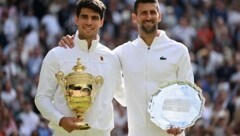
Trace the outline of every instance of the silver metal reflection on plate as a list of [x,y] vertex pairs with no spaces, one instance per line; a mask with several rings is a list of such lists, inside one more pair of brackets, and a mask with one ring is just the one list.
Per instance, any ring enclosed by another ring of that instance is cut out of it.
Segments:
[[156,93],[152,97],[150,103],[149,101],[148,113],[149,111],[151,121],[164,130],[165,130],[169,129],[172,125],[172,127],[178,127],[182,129],[184,129],[193,125],[198,118],[200,118],[204,107],[205,100],[203,96],[202,95],[202,91],[199,87],[194,84],[188,82],[172,81],[174,82],[169,82],[159,87]]

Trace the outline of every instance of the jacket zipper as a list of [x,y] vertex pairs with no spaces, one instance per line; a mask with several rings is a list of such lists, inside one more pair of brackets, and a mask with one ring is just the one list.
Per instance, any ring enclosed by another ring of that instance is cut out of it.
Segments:
[[[145,94],[146,96],[145,97],[147,104],[149,100],[148,95],[149,91],[148,93],[149,89],[149,82],[148,84],[149,78],[149,61],[150,47],[148,47],[147,52],[146,67],[146,90]],[[149,125],[149,124],[147,120],[149,117],[147,111],[146,112],[146,126],[148,129]],[[148,109],[148,104],[147,107]]]

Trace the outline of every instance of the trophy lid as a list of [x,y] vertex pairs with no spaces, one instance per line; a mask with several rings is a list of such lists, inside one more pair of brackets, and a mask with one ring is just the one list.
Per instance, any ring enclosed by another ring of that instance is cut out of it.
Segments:
[[75,84],[94,84],[95,82],[95,77],[89,73],[84,72],[84,71],[86,68],[85,66],[80,63],[80,58],[78,58],[77,60],[77,64],[71,69],[75,72],[72,72],[65,76],[66,81],[66,85]]
[[77,65],[72,68],[75,72],[82,72],[87,68],[85,66],[80,63],[80,58],[78,58],[77,61]]

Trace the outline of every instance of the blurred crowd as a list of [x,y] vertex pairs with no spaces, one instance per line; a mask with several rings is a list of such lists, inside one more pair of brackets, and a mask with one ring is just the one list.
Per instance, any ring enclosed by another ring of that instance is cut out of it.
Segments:
[[[163,18],[158,28],[165,30],[170,37],[185,44],[189,50],[196,84],[203,89],[203,93],[206,100],[202,118],[196,121],[195,125],[186,130],[186,136],[240,136],[240,0],[159,0],[160,4],[160,8]],[[76,27],[74,23],[75,7],[76,0],[0,0],[0,91],[1,95],[0,104],[0,136],[47,136],[51,135],[51,130],[47,127],[48,121],[41,116],[34,103],[34,99],[38,82],[39,73],[42,61],[47,52],[52,48],[58,46],[58,41],[63,35],[75,33]],[[112,49],[127,41],[132,40],[138,36],[136,27],[131,20],[131,13],[133,9],[134,0],[103,0],[107,7],[104,25],[100,32],[101,42]],[[122,107],[114,100],[115,114],[115,127],[112,132],[112,136],[126,136],[128,132],[126,108]]]

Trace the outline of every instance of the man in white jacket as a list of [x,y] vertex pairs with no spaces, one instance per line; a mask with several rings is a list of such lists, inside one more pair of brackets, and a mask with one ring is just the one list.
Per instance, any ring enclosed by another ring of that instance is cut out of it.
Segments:
[[134,7],[134,12],[132,16],[133,21],[137,26],[139,34],[138,38],[131,42],[126,43],[117,47],[114,51],[118,56],[120,60],[122,68],[126,92],[127,100],[128,125],[129,129],[128,136],[166,136],[171,134],[184,136],[184,132],[177,128],[174,128],[167,131],[163,130],[155,125],[150,119],[150,115],[147,111],[149,102],[152,95],[156,93],[157,89],[160,85],[169,81],[173,81],[177,80],[182,81],[189,81],[193,83],[193,74],[187,47],[182,44],[170,39],[163,30],[158,30],[158,23],[161,21],[162,17],[159,11],[159,5],[156,0],[136,0]]
[[[53,130],[53,136],[110,136],[110,133],[114,126],[113,110],[112,101],[114,94],[121,94],[122,88],[122,80],[120,65],[118,58],[111,50],[99,43],[98,31],[102,27],[104,19],[105,5],[99,0],[79,0],[76,5],[76,9],[75,22],[78,28],[73,41],[75,47],[67,50],[60,47],[57,47],[50,50],[44,59],[41,70],[39,83],[35,100],[36,106],[44,117],[50,121],[49,125]],[[103,85],[100,87],[91,107],[84,118],[84,122],[88,123],[91,129],[84,130],[80,130],[76,122],[82,120],[77,118],[74,112],[71,111],[66,102],[64,95],[64,90],[57,84],[57,80],[55,79],[55,75],[58,71],[62,71],[66,75],[72,72],[72,68],[76,65],[77,58],[80,58],[81,62],[86,68],[85,72],[90,73],[94,76],[98,76],[99,75],[103,77],[104,81]],[[114,91],[120,91],[115,93]]]
[[[123,74],[127,100],[128,125],[129,129],[128,136],[159,136],[178,135],[185,136],[184,132],[178,128],[171,128],[167,131],[163,130],[150,121],[150,117],[147,111],[149,102],[151,97],[157,90],[160,85],[169,81],[173,81],[177,80],[194,82],[193,74],[188,51],[186,46],[169,38],[163,30],[158,30],[158,23],[161,22],[162,17],[159,8],[158,0],[136,0],[134,6],[134,12],[132,15],[133,22],[137,25],[139,34],[138,38],[131,42],[128,42],[114,49],[115,54],[119,57]],[[66,47],[65,44],[72,48],[71,41],[71,36],[67,35],[66,37],[63,37],[59,44],[61,46]]]

